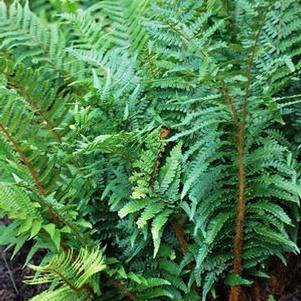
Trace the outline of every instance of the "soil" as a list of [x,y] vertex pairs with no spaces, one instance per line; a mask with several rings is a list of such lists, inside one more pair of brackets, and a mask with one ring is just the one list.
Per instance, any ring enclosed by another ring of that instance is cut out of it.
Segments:
[[[259,280],[255,281],[255,285],[253,287],[253,292],[256,291],[256,285],[258,289],[258,294],[261,298],[255,298],[255,301],[264,301],[268,300],[275,301],[301,301],[301,257],[290,253],[286,255],[286,260],[287,264],[285,267],[281,261],[275,259],[270,261],[270,270],[269,274],[270,276],[269,280],[265,283]],[[270,297],[271,295],[274,299]]]
[[288,266],[284,268],[282,264],[281,272],[280,270],[277,277],[279,285],[276,284],[274,290],[275,299],[278,301],[301,301],[301,256],[290,255],[288,259]]
[[0,301],[20,301],[27,300],[31,297],[36,295],[39,291],[40,287],[31,286],[27,285],[22,282],[26,277],[32,275],[32,271],[28,268],[22,269],[22,266],[26,257],[26,253],[29,251],[29,247],[27,245],[20,253],[20,254],[10,261],[11,252],[5,251],[7,252],[2,252],[6,259],[11,272],[12,277],[16,285],[15,289],[12,281],[7,267],[2,257],[1,256],[0,263]]
[[[42,286],[35,286],[27,285],[22,281],[27,277],[33,275],[33,271],[28,268],[23,268],[24,262],[27,255],[31,247],[31,246],[28,242],[21,250],[15,258],[11,259],[12,254],[11,250],[6,250],[2,247],[0,250],[0,301],[23,301],[28,300],[32,297],[35,296],[46,288]],[[33,261],[34,265],[41,261],[44,254],[41,252],[34,257]],[[7,224],[8,220],[0,220],[0,224]]]

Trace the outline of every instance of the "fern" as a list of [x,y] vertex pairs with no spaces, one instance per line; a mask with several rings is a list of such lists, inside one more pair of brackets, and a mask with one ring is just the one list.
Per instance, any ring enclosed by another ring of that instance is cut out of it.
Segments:
[[[0,1],[0,215],[9,217],[11,224],[1,228],[0,244],[14,247],[13,255],[17,254],[27,240],[33,240],[32,248],[25,261],[37,274],[26,282],[34,285],[48,284],[49,288],[31,300],[127,300],[156,300],[203,301],[224,296],[225,286],[230,286],[229,301],[240,301],[244,286],[251,286],[256,277],[268,277],[271,258],[276,257],[285,263],[285,253],[299,253],[297,230],[299,221],[300,183],[300,86],[300,4],[293,0],[261,1],[236,0],[225,3],[221,1],[167,0],[145,1],[132,0],[20,1]],[[46,249],[46,255],[38,267],[31,264],[32,257],[40,249]]]
[[113,0],[104,0],[90,6],[87,11],[95,18],[98,16],[107,17],[109,21],[107,21],[113,28],[111,31],[111,39],[116,43],[118,47],[125,48],[129,49],[130,53],[134,54],[139,53],[144,46],[147,38],[145,33],[145,29],[141,25],[141,17],[146,6],[148,1],[125,1],[121,3],[117,1]]
[[99,282],[96,276],[97,274],[105,269],[105,263],[100,251],[96,250],[91,252],[85,249],[80,249],[77,259],[73,259],[73,254],[70,250],[67,254],[63,253],[52,258],[48,264],[44,266],[30,266],[32,269],[44,273],[40,276],[27,281],[28,283],[33,284],[49,283],[54,284],[52,288],[31,299],[32,300],[51,300],[51,298],[55,298],[55,300],[70,300],[75,297],[85,300],[93,298],[93,296],[99,294]]
[[46,26],[30,11],[28,4],[23,7],[16,2],[8,8],[2,0],[1,5],[1,9],[0,24],[2,36],[6,38],[1,43],[0,49],[3,51],[10,50],[15,57],[18,57],[17,61],[20,62],[30,59],[32,64],[39,65],[44,64],[46,71],[51,70],[59,74],[68,81],[71,81],[75,74],[77,79],[78,64],[67,64],[67,59],[65,55],[65,41],[64,37],[56,25]]

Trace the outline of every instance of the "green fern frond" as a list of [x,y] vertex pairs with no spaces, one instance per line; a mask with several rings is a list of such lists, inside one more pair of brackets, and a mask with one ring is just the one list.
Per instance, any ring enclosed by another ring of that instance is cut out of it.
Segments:
[[17,59],[18,63],[25,61],[26,63],[31,57],[31,64],[40,66],[44,65],[45,69],[57,73],[57,72],[70,83],[74,78],[78,78],[82,77],[78,73],[80,69],[80,64],[77,62],[70,64],[65,52],[66,42],[63,33],[61,32],[56,24],[43,24],[35,14],[31,12],[28,3],[28,1],[23,8],[17,1],[9,6],[6,6],[5,1],[1,1],[0,18],[0,36],[2,41],[0,45],[0,49],[5,52],[12,53]]
[[111,33],[111,39],[116,43],[118,47],[127,48],[132,55],[135,55],[141,51],[146,43],[147,37],[145,30],[141,23],[141,19],[148,2],[147,0],[140,1],[132,0],[126,0],[121,3],[115,0],[103,0],[89,7],[87,11],[95,18],[100,16],[108,19],[112,28]]
[[[72,250],[53,257],[47,265],[43,266],[37,266],[29,265],[29,267],[36,271],[41,272],[42,276],[36,276],[30,280],[27,280],[27,283],[32,284],[51,283],[55,284],[53,287],[42,293],[40,297],[46,300],[51,300],[48,298],[56,298],[54,300],[60,300],[77,297],[81,300],[85,300],[99,294],[99,279],[98,274],[106,268],[105,261],[101,251],[97,249],[90,251],[82,248],[76,258],[74,258]],[[36,296],[31,300],[37,300],[38,296]]]
[[42,222],[42,217],[39,209],[40,205],[31,201],[28,195],[21,189],[15,185],[9,185],[8,183],[0,182],[0,207],[2,215],[6,214],[12,219],[26,220],[30,220],[30,225],[27,227],[30,228],[34,220]]

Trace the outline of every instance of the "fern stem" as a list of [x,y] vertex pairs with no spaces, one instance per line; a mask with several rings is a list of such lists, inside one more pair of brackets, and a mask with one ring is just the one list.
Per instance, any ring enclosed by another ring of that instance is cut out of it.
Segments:
[[20,147],[13,137],[11,135],[1,123],[0,124],[0,131],[2,131],[8,140],[9,141],[11,142],[21,161],[24,164],[28,170],[41,197],[43,197],[38,200],[42,203],[42,205],[47,207],[48,208],[53,219],[55,224],[57,224],[60,222],[66,225],[71,229],[73,233],[82,244],[85,245],[85,239],[75,229],[72,224],[67,221],[59,214],[55,208],[54,208],[48,203],[44,201],[44,197],[48,196],[47,195],[46,192],[43,187],[36,172],[31,164],[23,153]]
[[171,223],[172,228],[175,234],[180,246],[180,249],[183,255],[185,255],[186,254],[188,250],[187,248],[187,244],[183,227],[178,221],[177,217],[176,217],[172,219],[170,223]]
[[81,291],[86,291],[94,298],[96,298],[96,296],[92,288],[88,285],[84,285],[80,287],[77,287],[63,275],[63,274],[56,270],[53,270],[53,272],[57,274],[65,284],[73,290],[78,292]]
[[224,82],[225,81],[222,81],[222,85],[223,85],[222,89],[222,93],[223,93],[227,104],[229,105],[231,112],[233,122],[234,122],[237,126],[239,122],[238,120],[237,113],[237,108],[235,103],[233,99],[229,93],[227,88]]
[[[74,236],[78,239],[82,246],[86,246],[88,245],[85,239],[75,228],[72,224],[67,221],[58,213],[56,209],[42,199],[47,195],[40,181],[36,172],[31,164],[23,153],[19,145],[3,125],[0,122],[0,131],[2,131],[6,138],[10,141],[18,155],[21,161],[25,165],[32,177],[36,187],[39,193],[42,198],[39,199],[43,206],[45,206],[49,209],[54,221],[53,221],[56,225],[60,222],[68,226],[72,232]],[[115,279],[111,279],[115,286],[126,296],[132,301],[139,301],[125,288]]]
[[20,159],[27,168],[33,179],[36,187],[41,195],[45,197],[46,193],[42,186],[40,181],[39,180],[38,176],[35,171],[33,167],[29,161],[27,159],[23,153],[19,145],[18,144],[11,135],[1,123],[0,126],[0,130],[3,132],[6,137],[13,145],[20,158]]
[[31,106],[35,113],[42,117],[43,120],[56,141],[60,144],[62,143],[62,139],[58,132],[56,130],[52,123],[47,117],[42,110],[36,106],[35,102],[27,91],[20,85],[17,85],[19,84],[10,77],[12,76],[7,75],[9,82],[27,101]]
[[[242,271],[242,254],[243,244],[244,228],[246,209],[246,185],[245,164],[244,160],[245,146],[245,140],[246,124],[248,112],[248,108],[249,98],[251,88],[252,72],[256,51],[256,49],[261,32],[264,25],[265,19],[269,9],[269,6],[267,6],[264,13],[263,12],[262,17],[258,31],[256,33],[253,46],[251,55],[249,60],[247,72],[247,82],[243,101],[242,110],[242,116],[241,120],[238,125],[237,149],[238,155],[237,159],[238,161],[238,186],[239,191],[238,194],[237,211],[235,227],[234,246],[234,253],[233,272],[240,275]],[[239,301],[241,293],[241,286],[232,286],[230,292],[229,301]]]
[[118,280],[114,279],[107,274],[105,274],[105,278],[108,280],[110,280],[115,287],[125,296],[131,301],[139,301],[128,289],[121,284]]
[[[177,239],[180,246],[180,249],[183,255],[185,255],[188,251],[187,245],[187,241],[185,235],[184,229],[182,224],[178,222],[179,217],[174,217],[171,221],[170,223],[175,234]],[[198,295],[202,294],[201,293],[200,289],[197,287],[196,283],[193,283],[193,288],[197,294]],[[194,264],[192,263],[191,262],[188,266],[189,269],[192,270],[194,269]]]

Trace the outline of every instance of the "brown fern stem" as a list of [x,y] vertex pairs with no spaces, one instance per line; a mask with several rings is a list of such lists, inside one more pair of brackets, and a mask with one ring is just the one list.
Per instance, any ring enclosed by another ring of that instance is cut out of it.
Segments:
[[130,291],[117,280],[112,278],[112,277],[107,274],[104,274],[105,279],[111,281],[114,286],[125,296],[126,296],[129,301],[139,301]]
[[87,284],[80,287],[77,287],[68,279],[60,272],[56,270],[51,270],[56,274],[57,274],[66,285],[72,290],[78,292],[82,291],[86,291],[91,297],[96,298],[96,295],[93,290],[91,286],[87,285]]
[[[183,226],[178,220],[179,217],[175,216],[170,222],[172,228],[175,234],[180,247],[181,253],[184,255],[188,252],[187,243]],[[200,289],[197,287],[195,283],[193,284],[193,288],[197,294],[198,295],[202,294],[201,293]],[[194,266],[193,262],[188,265],[188,269],[193,270]]]
[[239,123],[237,113],[237,107],[231,95],[230,95],[226,85],[224,81],[222,81],[222,87],[221,91],[222,91],[224,97],[227,104],[230,108],[231,113],[232,117],[232,119],[235,125],[238,125]]
[[9,81],[12,86],[19,92],[30,105],[36,114],[40,116],[42,118],[50,132],[56,141],[60,144],[62,143],[62,139],[60,135],[56,130],[54,126],[47,116],[46,115],[41,108],[38,108],[35,102],[32,98],[30,94],[14,80],[13,79],[12,77],[8,75]]
[[1,124],[0,125],[0,129],[8,140],[9,141],[10,141],[18,155],[21,161],[27,168],[32,177],[36,187],[41,195],[45,197],[46,193],[40,181],[39,180],[38,176],[30,162],[28,161],[26,157],[23,153],[19,145],[11,135],[7,129]]
[[187,248],[187,244],[183,227],[178,221],[176,216],[175,218],[172,219],[170,223],[178,241],[180,247],[181,253],[185,255],[186,254],[188,250]]
[[[38,191],[43,199],[47,195],[39,179],[38,175],[29,161],[23,153],[21,148],[16,140],[12,136],[6,128],[0,123],[0,132],[2,132],[7,139],[13,146],[21,161],[26,167],[31,175],[35,185]],[[76,229],[67,221],[63,218],[61,216],[52,206],[47,203],[43,203],[43,205],[47,206],[49,210],[54,223],[56,224],[63,223],[67,225],[70,228],[74,235],[83,246],[87,245],[86,244],[85,240],[80,233],[78,233]],[[134,297],[127,289],[123,287],[123,285],[116,280],[111,278],[107,275],[112,281],[115,286],[131,301],[140,301]],[[81,287],[80,289],[76,288],[78,290],[84,290],[88,291],[90,295],[95,295],[93,289],[88,285]],[[66,249],[63,244],[62,247],[63,251],[66,252]],[[70,282],[69,285],[72,289],[72,285]]]
[[[160,150],[160,152],[159,152],[156,160],[153,166],[153,169],[150,181],[150,186],[152,190],[154,190],[155,180],[156,177],[158,173],[160,166],[161,160],[163,155],[163,151],[165,150]],[[162,128],[160,132],[160,139],[165,139],[169,136],[170,132],[170,130],[166,128]]]
[[48,196],[41,182],[37,173],[30,162],[24,154],[21,148],[18,143],[12,136],[6,128],[0,123],[0,132],[2,131],[4,135],[7,139],[13,146],[20,159],[21,163],[22,162],[29,172],[32,178],[40,196],[41,196],[40,202],[41,202],[43,206],[46,206],[49,210],[51,217],[54,223],[58,225],[59,223],[65,224],[71,229],[76,237],[83,245],[85,244],[85,240],[81,234],[77,232],[73,225],[64,219],[59,213],[56,209],[46,202],[44,201],[44,197]]
[[[239,191],[238,194],[237,211],[235,227],[234,246],[234,253],[233,272],[240,275],[242,271],[242,252],[243,246],[244,226],[246,210],[246,186],[245,165],[244,161],[245,143],[245,137],[248,109],[249,98],[251,86],[252,75],[252,71],[258,42],[264,23],[267,14],[269,9],[269,5],[263,14],[261,19],[259,28],[255,36],[252,52],[249,60],[247,72],[247,83],[245,91],[245,95],[243,100],[242,109],[242,115],[241,120],[238,124],[237,150],[238,154],[237,158],[238,164],[238,186]],[[241,286],[232,286],[230,290],[229,301],[240,301],[241,290]]]
[[[38,191],[42,197],[46,197],[46,193],[38,177],[38,176],[33,167],[26,157],[23,153],[19,145],[7,130],[1,123],[0,125],[0,129],[6,137],[12,144],[13,145],[15,150],[18,154],[21,161],[27,168],[32,177],[36,187],[37,187]],[[73,286],[72,287],[72,283],[67,282],[68,280],[64,278],[62,274],[56,271],[57,273],[64,281],[66,283],[73,289],[78,290],[87,290],[93,296],[94,294],[93,289],[88,286],[84,286],[81,288],[77,288]],[[58,221],[62,221],[62,220],[52,207],[48,206],[50,210],[51,215],[54,220],[54,223],[58,223]]]
[[[234,247],[234,255],[233,272],[240,275],[242,270],[242,254],[243,242],[244,226],[246,207],[246,200],[245,195],[246,181],[245,174],[244,155],[245,133],[245,128],[244,123],[239,124],[238,133],[238,141],[237,145],[238,157],[238,170],[239,192],[238,197],[237,212],[235,228]],[[232,286],[230,292],[229,301],[238,301],[241,293],[241,286]]]

